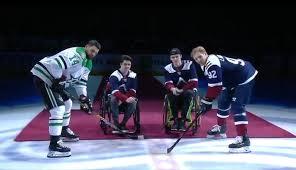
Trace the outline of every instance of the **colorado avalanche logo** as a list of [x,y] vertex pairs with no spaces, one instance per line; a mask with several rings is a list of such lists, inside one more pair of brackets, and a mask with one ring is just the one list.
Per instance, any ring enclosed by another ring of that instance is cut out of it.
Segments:
[[118,87],[120,91],[126,92],[127,91],[126,86],[127,85],[123,84]]
[[180,85],[182,83],[186,83],[186,81],[181,77],[179,77],[179,79],[177,83],[177,85]]

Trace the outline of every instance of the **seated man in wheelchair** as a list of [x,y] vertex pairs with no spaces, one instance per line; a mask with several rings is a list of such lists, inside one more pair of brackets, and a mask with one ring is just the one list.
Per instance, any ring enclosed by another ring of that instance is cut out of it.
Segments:
[[[111,91],[111,100],[110,104],[112,115],[112,117],[114,122],[113,123],[124,132],[128,132],[128,129],[126,128],[126,124],[132,115],[136,110],[137,103],[136,92],[137,81],[136,77],[136,73],[130,70],[132,61],[131,57],[127,55],[122,55],[121,58],[120,64],[120,68],[112,73],[110,77],[109,76],[109,80]],[[123,104],[125,108],[126,107],[123,119],[120,124],[119,122],[119,113],[120,109],[119,109]],[[113,133],[119,133],[114,130]]]
[[[193,89],[197,87],[198,80],[197,78],[196,69],[192,61],[188,60],[181,60],[182,56],[181,51],[177,48],[173,48],[170,52],[170,57],[171,63],[164,67],[165,75],[165,88],[170,92],[167,96],[170,108],[174,123],[170,129],[174,131],[178,130],[181,131],[186,131],[185,125],[187,117],[187,115],[192,113],[186,113],[190,111],[190,104],[193,99],[194,94]],[[178,110],[179,110],[178,106],[182,107],[181,108],[181,119],[178,118]]]

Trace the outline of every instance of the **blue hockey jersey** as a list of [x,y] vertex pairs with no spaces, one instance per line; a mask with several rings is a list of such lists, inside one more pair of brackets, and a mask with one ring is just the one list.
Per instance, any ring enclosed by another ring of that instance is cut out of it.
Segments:
[[209,90],[208,93],[212,97],[216,97],[212,95],[211,94],[211,87],[224,86],[222,87],[231,88],[236,87],[236,86],[245,84],[249,82],[254,79],[258,72],[252,65],[250,62],[242,60],[243,59],[236,59],[223,56],[219,55],[209,55],[209,56],[205,65],[200,67],[204,71],[204,75],[207,76]]
[[176,87],[180,89],[185,89],[183,90],[197,88],[197,84],[198,80],[197,76],[196,69],[192,61],[188,60],[182,60],[182,65],[178,68],[174,67],[172,63],[164,67],[165,83],[165,87],[169,90],[174,87]]
[[110,85],[111,89],[111,94],[115,95],[119,100],[124,101],[129,97],[131,96],[135,97],[137,86],[136,73],[132,72],[134,71],[129,71],[129,73],[125,76],[118,70],[116,70],[110,75],[109,80]]

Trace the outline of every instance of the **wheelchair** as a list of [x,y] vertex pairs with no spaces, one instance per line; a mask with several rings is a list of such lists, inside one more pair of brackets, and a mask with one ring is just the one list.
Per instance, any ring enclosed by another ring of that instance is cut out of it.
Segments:
[[[200,126],[201,120],[201,116],[199,115],[200,105],[200,97],[197,92],[197,90],[196,88],[193,90],[194,94],[190,109],[191,109],[191,114],[187,115],[186,116],[186,120],[187,128],[194,120],[192,127],[188,130],[191,130],[193,136],[195,134]],[[165,133],[168,134],[179,133],[183,131],[175,131],[171,130],[172,126],[174,122],[172,113],[170,111],[170,105],[167,94],[166,94],[164,98],[163,111],[163,125],[165,129]],[[178,121],[182,120],[181,119],[179,115],[178,117]],[[178,106],[178,114],[181,106]],[[195,120],[196,116],[198,118]]]
[[[101,98],[100,107],[100,115],[108,121],[113,123],[112,117],[111,104],[111,92],[109,83],[107,82],[102,94]],[[129,132],[127,133],[132,134],[138,134],[141,132],[140,117],[139,101],[137,101],[136,108],[135,112],[133,113],[131,118],[133,118],[133,129]],[[100,121],[100,126],[103,131],[105,135],[110,134],[112,134],[112,130],[114,130],[106,124],[106,123],[101,120]],[[124,114],[125,110],[127,107],[123,104],[122,103],[119,107],[119,115],[122,114]]]

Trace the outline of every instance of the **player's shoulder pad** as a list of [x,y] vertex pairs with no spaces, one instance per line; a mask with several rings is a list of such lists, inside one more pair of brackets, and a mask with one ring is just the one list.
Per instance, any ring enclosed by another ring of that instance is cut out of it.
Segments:
[[80,47],[78,47],[74,46],[76,47],[71,47],[67,48],[67,49],[75,51],[78,50],[76,49]]
[[130,72],[128,76],[128,77],[132,78],[136,78],[136,75],[138,75],[134,72],[130,70]]
[[219,67],[221,67],[221,64],[219,59],[216,55],[210,54],[212,55],[209,55],[205,66],[205,70],[206,70],[211,67],[211,66],[216,65]]
[[119,80],[121,80],[123,76],[121,75],[123,74],[119,74],[121,73],[117,70],[113,72],[110,76],[110,78],[113,77],[115,77]]
[[67,48],[62,51],[62,52],[71,53],[75,53],[76,52],[76,48],[78,47],[69,47],[71,48]]
[[76,53],[76,47],[72,47],[65,49],[59,53],[57,54],[63,57],[64,58],[69,58],[73,57]]
[[172,63],[169,64],[164,67],[164,68],[167,72],[172,73],[176,72],[173,68]]
[[182,60],[184,61],[184,65],[182,69],[183,70],[190,70],[191,64],[192,66],[192,61],[188,60]]

